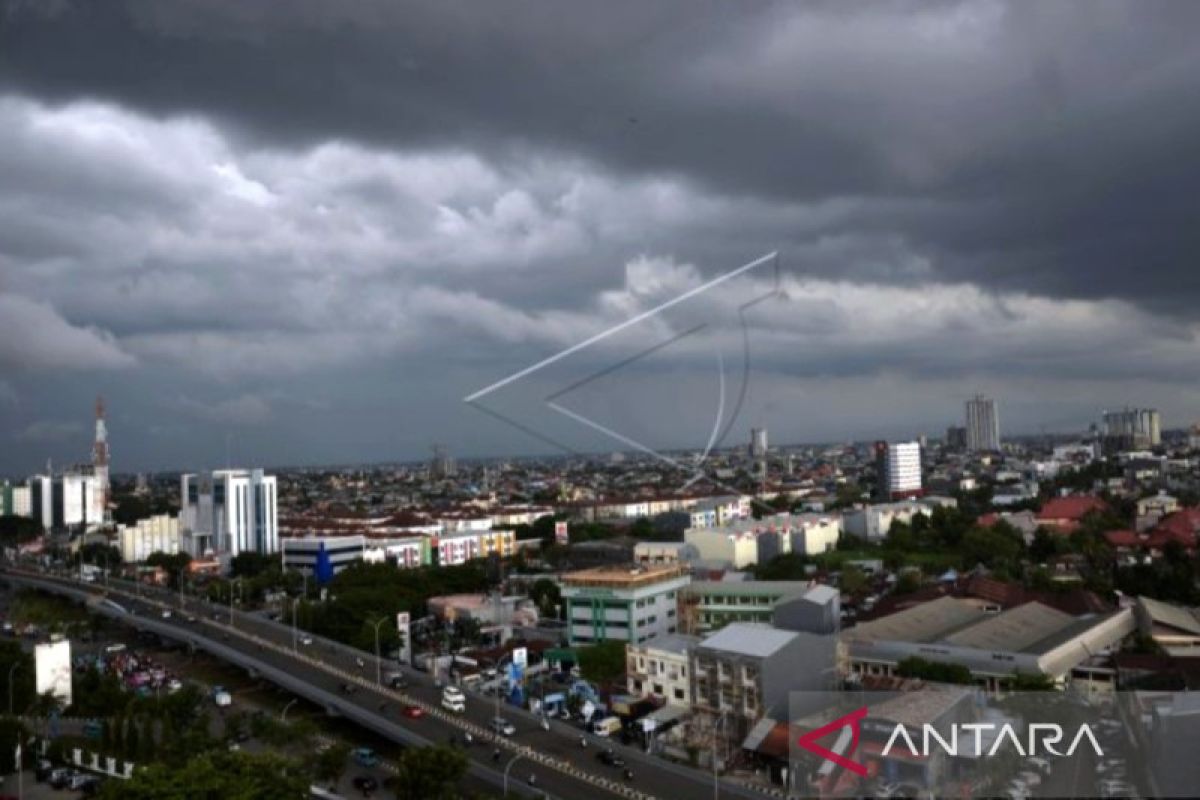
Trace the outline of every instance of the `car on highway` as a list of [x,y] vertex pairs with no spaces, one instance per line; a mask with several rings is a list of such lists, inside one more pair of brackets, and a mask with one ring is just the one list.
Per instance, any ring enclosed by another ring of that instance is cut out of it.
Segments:
[[347,682],[340,683],[340,690],[345,694],[350,695],[354,694],[357,690],[356,686],[352,684]]
[[597,754],[597,760],[606,765],[612,767],[621,767],[625,766],[625,760],[611,750],[605,750]]
[[506,736],[511,736],[515,734],[516,730],[512,723],[501,717],[494,717],[490,723],[490,729],[494,732]]
[[352,781],[352,785],[365,796],[378,788],[378,781],[373,777],[365,775],[358,775]]
[[424,710],[419,706],[408,704],[403,707],[401,712],[404,717],[411,719],[421,719],[425,714]]
[[404,676],[399,672],[392,672],[388,674],[387,679],[389,686],[394,689],[408,688],[408,683]]
[[169,619],[172,617],[172,613],[169,609],[161,611],[161,618],[165,619]]
[[465,696],[460,688],[453,686],[448,686],[443,689],[441,705],[446,710],[456,713],[465,713]]
[[300,637],[299,641],[301,645],[308,646],[312,645],[313,641],[312,637],[306,635]]
[[380,759],[373,749],[368,747],[360,747],[353,750],[351,754],[354,761],[360,766],[368,768],[375,767],[380,763]]

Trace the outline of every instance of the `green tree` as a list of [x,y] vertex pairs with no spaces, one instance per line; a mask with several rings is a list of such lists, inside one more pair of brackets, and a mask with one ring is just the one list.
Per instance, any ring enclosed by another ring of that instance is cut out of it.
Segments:
[[541,578],[535,581],[529,589],[529,596],[536,604],[542,616],[549,616],[554,614],[556,606],[561,604],[561,592],[558,585],[550,579]]
[[42,535],[43,531],[41,524],[30,518],[13,515],[0,515],[0,546],[11,547],[33,540]]
[[615,682],[625,674],[625,642],[614,640],[601,642],[588,647],[577,648],[580,670],[584,678],[595,683],[603,684]]
[[349,746],[343,743],[337,742],[320,751],[312,762],[315,780],[334,786],[339,782],[346,769],[350,751]]
[[29,733],[24,725],[12,717],[1,717],[0,722],[0,773],[5,774],[15,773],[15,748],[18,742],[25,742]]
[[897,663],[896,674],[902,677],[915,678],[936,682],[960,684],[968,684],[972,683],[972,676],[968,668],[960,664],[950,664],[931,661],[913,656],[904,659]]
[[896,594],[911,594],[921,587],[921,576],[919,572],[912,569],[908,569],[901,573],[897,579],[893,591]]
[[807,570],[812,564],[811,559],[800,553],[788,553],[776,556],[765,563],[754,566],[753,570],[757,579],[766,581],[793,580],[804,580],[807,576]]
[[104,566],[111,570],[121,567],[122,559],[120,551],[117,547],[103,542],[91,542],[82,546],[80,550],[80,557],[83,563]]
[[467,769],[467,759],[461,750],[441,746],[405,749],[397,762],[397,775],[388,780],[399,800],[449,800],[460,797],[459,785]]
[[307,776],[299,764],[272,754],[258,754],[214,751],[194,756],[179,768],[157,763],[137,772],[130,781],[106,781],[99,796],[108,800],[209,800],[216,797],[225,800],[294,800],[308,795],[309,783]]
[[231,559],[230,566],[231,577],[253,578],[279,565],[278,559],[272,556],[251,551],[244,551]]
[[849,595],[857,594],[865,588],[867,584],[867,576],[861,569],[853,565],[847,565],[841,572],[839,587],[842,593]]
[[1010,568],[1017,564],[1023,554],[1024,544],[1020,533],[1007,523],[999,522],[990,528],[973,527],[964,535],[960,551],[962,568],[971,569],[980,564],[993,568],[1005,567]]

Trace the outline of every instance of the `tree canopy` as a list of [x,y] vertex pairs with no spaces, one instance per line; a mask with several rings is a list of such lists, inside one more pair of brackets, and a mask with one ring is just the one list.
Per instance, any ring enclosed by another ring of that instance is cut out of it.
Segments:
[[271,754],[213,751],[190,758],[181,768],[158,763],[137,772],[129,781],[108,781],[103,786],[100,797],[110,800],[209,800],[216,797],[225,800],[291,800],[307,796],[310,783],[308,776],[299,764]]

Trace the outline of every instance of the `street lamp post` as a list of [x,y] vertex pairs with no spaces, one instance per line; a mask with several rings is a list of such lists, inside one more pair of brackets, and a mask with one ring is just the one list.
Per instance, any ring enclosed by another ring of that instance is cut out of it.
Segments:
[[519,753],[512,757],[506,765],[503,775],[503,795],[508,796],[508,778],[511,768],[523,755]]
[[388,617],[383,617],[373,624],[375,639],[375,654],[377,678],[377,685],[382,686],[381,667],[380,636],[380,625],[388,620]]
[[239,593],[241,592],[241,578],[236,578],[230,581],[229,604],[230,626],[235,628],[234,611],[234,584],[238,585]]
[[723,709],[720,713],[713,727],[712,744],[713,795],[714,800],[718,800],[719,796],[719,778],[717,762],[717,729],[721,726],[729,709]]
[[297,649],[297,613],[299,598],[292,598],[292,629],[293,649],[294,653]]
[[9,716],[13,716],[14,705],[13,698],[13,681],[14,679],[13,672],[21,665],[19,660],[13,663],[10,668],[8,674],[8,698]]

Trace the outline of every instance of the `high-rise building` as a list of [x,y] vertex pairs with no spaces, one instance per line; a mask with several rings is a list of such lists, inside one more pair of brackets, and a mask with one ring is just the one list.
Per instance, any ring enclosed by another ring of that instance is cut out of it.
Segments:
[[764,428],[752,428],[751,435],[750,452],[752,457],[757,458],[765,457],[768,451],[768,431]]
[[455,477],[457,474],[457,465],[455,459],[447,453],[444,447],[440,445],[435,445],[432,447],[433,457],[430,462],[429,473],[431,478],[436,479],[446,479]]
[[54,482],[56,527],[78,528],[92,528],[103,524],[105,512],[101,479],[95,474],[91,465],[80,465],[66,469],[58,480]]
[[92,453],[92,473],[96,481],[97,500],[103,521],[109,521],[110,482],[109,469],[109,449],[107,438],[105,415],[105,405],[102,397],[98,396],[95,405],[95,436]]
[[959,451],[965,449],[967,445],[967,441],[966,428],[959,426],[951,426],[947,428],[945,436],[945,445],[947,449]]
[[750,455],[753,460],[753,473],[761,479],[765,479],[767,470],[768,438],[767,428],[752,428],[750,445],[749,449]]
[[1105,448],[1115,450],[1129,450],[1146,449],[1161,444],[1161,421],[1159,412],[1154,409],[1126,408],[1119,411],[1103,413]]
[[877,441],[874,446],[876,459],[877,479],[877,495],[880,499],[889,500],[918,496],[922,493],[921,458],[920,445],[916,442],[890,443],[883,441]]
[[183,549],[195,556],[212,554],[232,557],[244,552],[273,553],[279,550],[276,503],[277,491],[275,476],[267,475],[261,470],[229,469],[181,476],[180,538]]
[[995,400],[979,395],[966,402],[966,445],[968,450],[974,452],[992,452],[1000,450],[1000,432],[998,415]]
[[6,515],[26,517],[32,517],[31,488],[27,485],[11,485],[7,480],[0,487],[0,515]]

